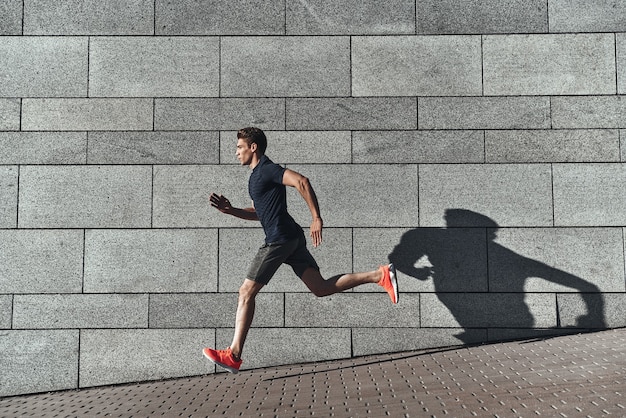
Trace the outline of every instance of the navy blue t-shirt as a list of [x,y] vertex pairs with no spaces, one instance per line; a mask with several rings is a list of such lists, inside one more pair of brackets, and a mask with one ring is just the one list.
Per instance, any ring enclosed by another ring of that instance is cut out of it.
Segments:
[[286,187],[282,182],[285,169],[279,165],[272,162],[267,156],[263,155],[260,160],[259,164],[253,169],[249,179],[249,193],[254,205],[256,213],[263,227],[266,236],[265,243],[282,243],[298,237],[302,233],[302,229],[295,221],[287,211],[286,191]]

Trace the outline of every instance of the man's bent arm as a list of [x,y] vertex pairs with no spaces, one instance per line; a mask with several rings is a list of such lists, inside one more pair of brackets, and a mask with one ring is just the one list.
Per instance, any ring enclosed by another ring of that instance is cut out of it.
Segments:
[[228,199],[223,196],[212,193],[210,199],[211,206],[219,210],[220,212],[228,214],[244,220],[258,220],[258,216],[254,207],[244,208],[236,208],[231,205]]
[[322,241],[322,234],[323,222],[320,213],[319,204],[315,193],[308,178],[292,170],[286,169],[283,175],[283,184],[296,188],[304,199],[308,206],[313,219],[310,229],[310,233],[313,244],[316,248]]
[[228,212],[227,213],[238,218],[246,220],[257,221],[259,220],[255,210],[255,209],[251,207],[249,208],[233,208]]

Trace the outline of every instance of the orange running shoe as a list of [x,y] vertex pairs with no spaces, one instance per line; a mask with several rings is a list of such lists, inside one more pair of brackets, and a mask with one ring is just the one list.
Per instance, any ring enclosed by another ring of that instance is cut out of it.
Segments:
[[230,372],[235,374],[239,372],[239,369],[242,363],[242,360],[235,360],[232,354],[231,348],[229,347],[225,350],[216,350],[209,348],[204,348],[203,351],[204,356],[208,358],[213,363],[226,369]]
[[391,262],[391,264],[383,266],[379,268],[383,273],[383,277],[378,283],[378,285],[384,288],[390,296],[391,300],[394,304],[398,303],[399,298],[397,278],[396,271],[394,266]]

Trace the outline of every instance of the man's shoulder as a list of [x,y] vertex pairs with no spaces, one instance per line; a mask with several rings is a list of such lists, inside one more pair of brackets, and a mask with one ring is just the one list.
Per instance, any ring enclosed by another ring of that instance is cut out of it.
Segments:
[[260,158],[259,162],[259,166],[262,167],[266,167],[279,165],[275,163],[266,155],[264,155]]
[[278,164],[273,162],[269,157],[263,156],[258,166],[259,170],[257,171],[267,174],[273,174],[277,172],[282,172],[286,169],[282,167],[282,166]]

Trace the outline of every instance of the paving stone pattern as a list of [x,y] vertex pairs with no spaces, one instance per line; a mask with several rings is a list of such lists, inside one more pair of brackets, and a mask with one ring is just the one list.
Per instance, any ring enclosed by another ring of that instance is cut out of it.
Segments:
[[[223,193],[238,207],[249,206],[246,168],[239,167],[234,155],[235,131],[250,124],[265,129],[269,138],[268,155],[277,162],[308,175],[317,191],[326,228],[324,245],[313,251],[325,276],[372,269],[391,260],[399,267],[400,305],[393,307],[379,287],[370,285],[324,299],[315,299],[288,267],[282,267],[260,296],[245,356],[246,369],[549,334],[626,326],[625,236],[626,232],[626,3],[612,0],[357,1],[131,0],[7,0],[0,3],[0,365],[0,396],[212,373],[198,358],[202,346],[229,344],[239,284],[264,236],[259,225],[223,215],[209,207],[208,194]],[[298,193],[289,189],[290,211],[307,232],[311,215]]]
[[522,417],[541,416],[586,417],[625,416],[626,331],[622,329],[585,334],[530,339],[495,344],[408,351],[400,353],[373,355],[350,359],[270,367],[234,374],[224,373],[143,383],[13,397],[0,399],[0,415],[49,417],[64,416],[174,416],[197,417],[230,416],[259,417],[383,417]]

